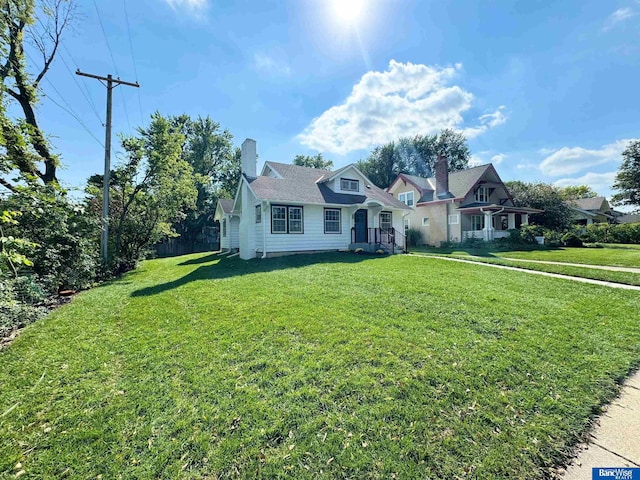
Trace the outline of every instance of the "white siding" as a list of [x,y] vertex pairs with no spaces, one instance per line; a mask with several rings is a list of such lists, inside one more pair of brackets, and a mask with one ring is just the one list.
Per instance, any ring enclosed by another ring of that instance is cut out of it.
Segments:
[[[230,227],[228,218],[225,214],[220,220],[220,239],[221,249],[225,250],[230,248]],[[226,223],[226,232],[224,226],[223,228],[223,223]],[[227,235],[223,235],[224,232]]]
[[271,209],[269,208],[263,217],[266,228],[267,253],[293,251],[330,250],[347,249],[350,243],[351,231],[351,217],[347,212],[347,208],[341,208],[341,220],[342,230],[340,234],[324,234],[324,206],[307,205],[303,206],[303,234],[271,234]]
[[229,227],[228,235],[230,235],[230,247],[233,249],[238,249],[240,244],[240,219],[236,216],[234,216],[229,218],[229,223],[230,229]]
[[256,254],[255,215],[255,207],[256,199],[245,181],[243,181],[240,194],[242,195],[242,212],[239,227],[239,241],[240,257],[243,259],[255,258]]

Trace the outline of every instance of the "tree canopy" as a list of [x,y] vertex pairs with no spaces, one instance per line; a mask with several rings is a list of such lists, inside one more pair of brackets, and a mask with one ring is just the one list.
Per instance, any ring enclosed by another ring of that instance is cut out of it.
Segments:
[[448,160],[450,172],[462,170],[468,167],[470,152],[463,134],[449,129],[444,129],[439,134],[423,135],[417,135],[413,137],[404,137],[375,148],[367,159],[358,161],[357,166],[373,183],[382,188],[387,188],[399,173],[406,173],[423,177],[433,177],[434,168],[438,155],[444,155]]
[[322,153],[318,153],[318,154],[314,156],[302,155],[296,155],[293,161],[294,166],[295,165],[312,168],[326,170],[331,170],[333,167],[333,160],[324,160]]
[[[6,175],[16,170],[23,179],[32,181],[38,179],[45,183],[57,182],[56,172],[59,162],[37,120],[36,112],[40,83],[48,72],[55,58],[64,32],[72,22],[75,6],[74,0],[4,0],[0,7],[0,184],[13,192],[15,184]],[[25,45],[35,48],[42,63],[35,72],[28,71]]]
[[619,168],[613,188],[619,191],[612,198],[613,204],[636,207],[636,210],[640,209],[640,140],[630,142],[622,154],[623,160]]
[[568,201],[581,199],[597,197],[598,195],[590,186],[584,185],[578,186],[567,186],[559,189],[559,193],[563,199]]
[[556,230],[560,231],[569,227],[571,222],[571,212],[560,190],[553,185],[544,183],[530,183],[519,181],[510,181],[505,183],[514,200],[515,205],[521,207],[528,207],[545,210],[543,213],[535,214],[530,215],[530,223],[543,226],[552,230]]

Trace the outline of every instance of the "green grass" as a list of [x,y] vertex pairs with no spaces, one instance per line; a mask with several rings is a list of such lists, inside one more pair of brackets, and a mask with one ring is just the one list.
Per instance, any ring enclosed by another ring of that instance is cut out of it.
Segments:
[[544,478],[552,466],[561,464],[585,433],[594,414],[617,393],[619,382],[640,364],[640,294],[478,266],[410,256],[377,257],[331,254],[245,262],[200,255],[151,261],[119,281],[82,293],[73,302],[26,329],[0,357],[0,477],[13,478],[19,461],[26,478],[295,478],[451,478]]
[[521,251],[509,252],[496,252],[495,255],[505,258],[550,261],[596,265],[600,265],[630,267],[640,268],[640,245],[608,245],[603,248],[562,248],[546,250]]
[[[512,253],[522,254],[526,252],[492,252],[472,250],[470,251],[451,251],[442,253],[429,249],[423,249],[411,253],[419,254],[458,258],[475,262],[509,266],[529,270],[545,272],[625,284],[631,285],[640,286],[640,273],[613,271],[584,267],[550,264],[523,262],[511,257]],[[523,255],[517,258],[528,259],[530,258]],[[505,257],[506,253],[510,257]]]

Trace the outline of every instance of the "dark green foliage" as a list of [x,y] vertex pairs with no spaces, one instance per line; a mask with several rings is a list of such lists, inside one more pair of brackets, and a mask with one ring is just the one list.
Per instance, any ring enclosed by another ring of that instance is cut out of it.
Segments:
[[293,161],[294,166],[295,165],[313,168],[317,169],[330,170],[333,168],[333,160],[324,160],[322,153],[318,153],[318,154],[314,156],[306,155],[296,155]]
[[565,246],[570,247],[582,247],[583,243],[579,236],[572,232],[568,232],[562,236],[562,241]]
[[512,196],[516,206],[534,208],[544,210],[543,213],[529,215],[530,223],[539,225],[551,230],[557,230],[561,231],[569,228],[571,221],[571,212],[564,199],[559,189],[553,185],[542,183],[528,183],[520,181],[512,181],[504,183]]
[[22,212],[15,219],[15,224],[5,225],[5,234],[19,236],[38,245],[29,253],[29,258],[33,263],[31,270],[38,278],[38,282],[44,286],[48,292],[53,293],[65,289],[85,289],[93,283],[97,275],[99,263],[97,258],[98,250],[99,228],[97,219],[87,214],[83,206],[70,200],[66,192],[55,185],[36,187],[20,188],[0,204],[0,208]]
[[438,155],[442,155],[448,158],[450,172],[462,170],[467,168],[470,154],[464,135],[449,129],[444,129],[439,134],[427,135],[417,135],[412,138],[405,137],[393,142],[375,148],[368,158],[357,163],[358,168],[376,185],[382,188],[387,188],[399,173],[406,173],[423,177],[433,176],[434,168]]
[[413,228],[411,228],[407,231],[406,238],[407,244],[412,247],[418,246],[423,244],[423,235],[421,230]]
[[596,192],[592,190],[590,186],[584,185],[578,186],[567,186],[559,189],[559,193],[563,199],[568,201],[595,197],[599,195]]
[[582,241],[592,243],[596,242],[609,243],[632,244],[640,244],[640,223],[617,224],[598,223],[587,226],[581,235]]
[[616,180],[613,188],[620,191],[612,197],[613,203],[619,205],[626,205],[635,207],[640,209],[640,140],[631,141],[622,154],[623,160],[616,177]]

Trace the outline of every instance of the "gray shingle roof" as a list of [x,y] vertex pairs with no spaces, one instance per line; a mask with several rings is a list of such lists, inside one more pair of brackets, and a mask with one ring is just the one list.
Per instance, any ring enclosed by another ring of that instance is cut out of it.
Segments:
[[378,187],[369,182],[365,186],[366,195],[354,195],[333,192],[326,184],[317,182],[323,178],[327,178],[333,174],[325,170],[311,168],[273,162],[266,163],[283,178],[275,178],[264,176],[254,177],[247,177],[250,186],[260,200],[268,200],[274,202],[288,202],[322,204],[334,204],[343,205],[362,204],[369,200],[376,200],[388,207],[403,209],[408,209],[408,207]]
[[[449,173],[449,192],[456,198],[461,198],[465,197],[477,182],[478,182],[488,169],[492,168],[492,164],[486,164],[464,170]],[[437,197],[434,196],[434,191],[431,185],[435,185],[435,177],[425,178],[412,175],[401,174],[422,189],[422,196],[418,202],[419,203],[437,200]]]
[[231,213],[233,208],[234,203],[234,199],[219,199],[218,201],[224,213]]
[[599,197],[595,197],[579,199],[572,201],[573,205],[583,210],[600,210],[606,198],[601,196]]

